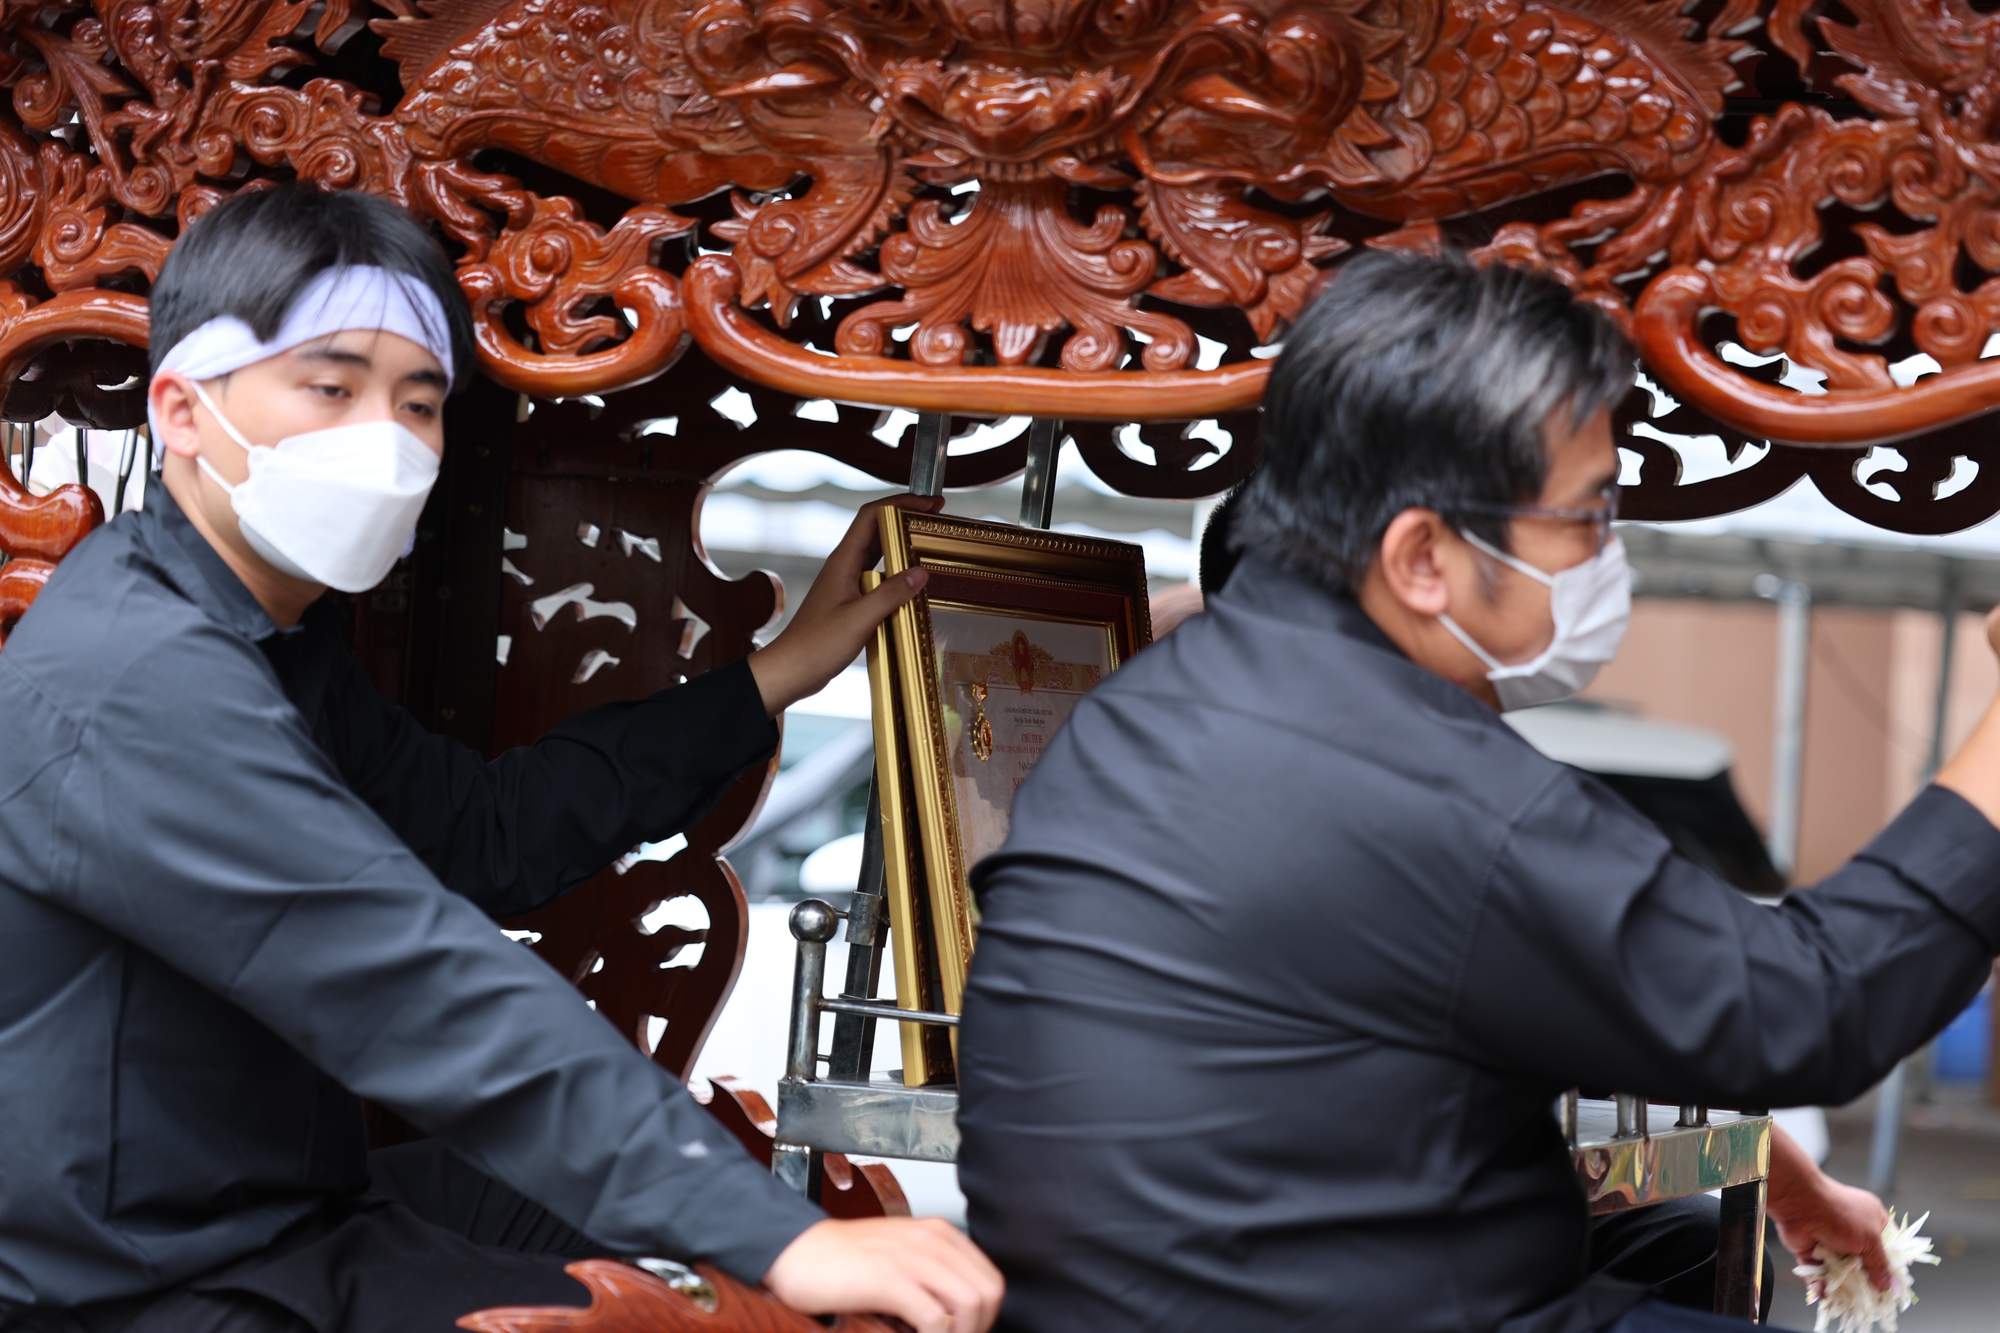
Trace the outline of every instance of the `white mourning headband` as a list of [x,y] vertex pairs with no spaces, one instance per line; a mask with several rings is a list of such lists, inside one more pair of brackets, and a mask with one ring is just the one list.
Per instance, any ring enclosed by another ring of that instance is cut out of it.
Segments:
[[[456,380],[448,324],[438,298],[425,284],[409,274],[373,266],[344,266],[324,270],[297,296],[272,340],[260,341],[247,323],[235,316],[222,316],[206,322],[177,342],[160,362],[160,370],[175,370],[198,382],[225,375],[323,337],[348,330],[384,331],[402,336],[429,350],[439,361],[448,382]],[[148,410],[155,441],[160,436]]]

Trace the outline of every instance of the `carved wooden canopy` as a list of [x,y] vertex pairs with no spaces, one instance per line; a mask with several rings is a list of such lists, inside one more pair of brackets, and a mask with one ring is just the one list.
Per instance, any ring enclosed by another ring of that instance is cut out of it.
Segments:
[[[1657,429],[1630,442],[1648,460],[1627,511],[1660,518],[1732,509],[1810,474],[1836,503],[1888,528],[1948,531],[2000,509],[2000,475],[1977,417],[2000,403],[2000,361],[1980,357],[2000,323],[1999,22],[1958,0],[1257,0],[374,0],[8,0],[0,0],[0,79],[12,92],[0,139],[0,367],[11,377],[51,344],[84,336],[143,342],[146,287],[179,228],[229,193],[293,174],[391,197],[434,226],[458,254],[488,376],[538,398],[602,395],[668,373],[691,337],[725,371],[800,397],[973,414],[1026,413],[1100,422],[1207,419],[1255,404],[1274,344],[1327,270],[1358,245],[1429,246],[1456,232],[1486,254],[1549,269],[1627,326],[1672,404],[1638,395],[1629,411]],[[1657,432],[1784,443],[1723,482],[1675,487],[1680,462]],[[1179,495],[1226,487],[1249,466],[1250,448],[1193,482],[1162,461],[1137,488]],[[1899,439],[1907,468],[1884,476],[1898,501],[1853,479],[1857,449]]]

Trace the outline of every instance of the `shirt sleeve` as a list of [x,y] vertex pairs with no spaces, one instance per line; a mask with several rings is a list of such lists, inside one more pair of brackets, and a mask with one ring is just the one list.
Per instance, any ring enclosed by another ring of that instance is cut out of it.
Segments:
[[447,886],[498,918],[525,913],[571,890],[640,843],[661,840],[698,824],[741,772],[773,753],[779,737],[746,661],[734,662],[641,700],[593,708],[553,729],[534,744],[509,750],[490,761],[456,740],[428,732],[410,714],[379,696],[356,657],[346,652],[340,675],[328,698],[326,722],[339,767],[349,786]]
[[1565,1086],[1617,1089],[1672,1103],[1754,1107],[1844,1103],[1861,1094],[1962,1010],[1983,984],[2000,941],[2000,831],[1958,795],[1936,786],[1927,790],[1845,867],[1810,889],[1792,892],[1775,909],[1753,902],[1723,881],[1675,854],[1655,828],[1601,784],[1568,773],[1541,793],[1501,849],[1492,868],[1467,945],[1452,1008],[1452,1036],[1476,1062],[1541,1071]]
[[[213,627],[178,633],[127,670],[148,675],[147,688],[115,688],[84,725],[83,741],[61,785],[54,844],[92,850],[51,884],[60,904],[146,950],[254,1017],[355,1093],[381,1102],[574,1226],[621,1253],[705,1257],[743,1280],[756,1283],[780,1251],[823,1214],[752,1161],[672,1076],[630,1047],[549,967],[506,937],[467,899],[448,892],[387,825],[348,789],[252,647]],[[163,698],[175,701],[170,720],[146,706]]]

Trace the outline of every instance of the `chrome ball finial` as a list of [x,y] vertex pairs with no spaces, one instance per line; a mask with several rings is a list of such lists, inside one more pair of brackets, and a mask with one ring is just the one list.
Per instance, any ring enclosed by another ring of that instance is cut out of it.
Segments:
[[790,914],[789,923],[791,932],[798,941],[823,944],[831,940],[837,929],[838,915],[834,908],[819,899],[807,899],[796,905]]

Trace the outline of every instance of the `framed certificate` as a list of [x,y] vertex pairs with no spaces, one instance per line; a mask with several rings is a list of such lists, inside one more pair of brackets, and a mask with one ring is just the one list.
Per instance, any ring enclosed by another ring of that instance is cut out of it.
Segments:
[[[891,619],[870,654],[892,938],[899,1004],[959,1013],[979,916],[969,888],[968,870],[1007,838],[1014,793],[1082,697],[1151,639],[1142,549],[1119,542],[884,508],[880,517],[886,576],[920,566],[931,574],[925,592]],[[904,1025],[905,1080],[913,1085],[950,1077],[950,1045],[941,1030]]]

